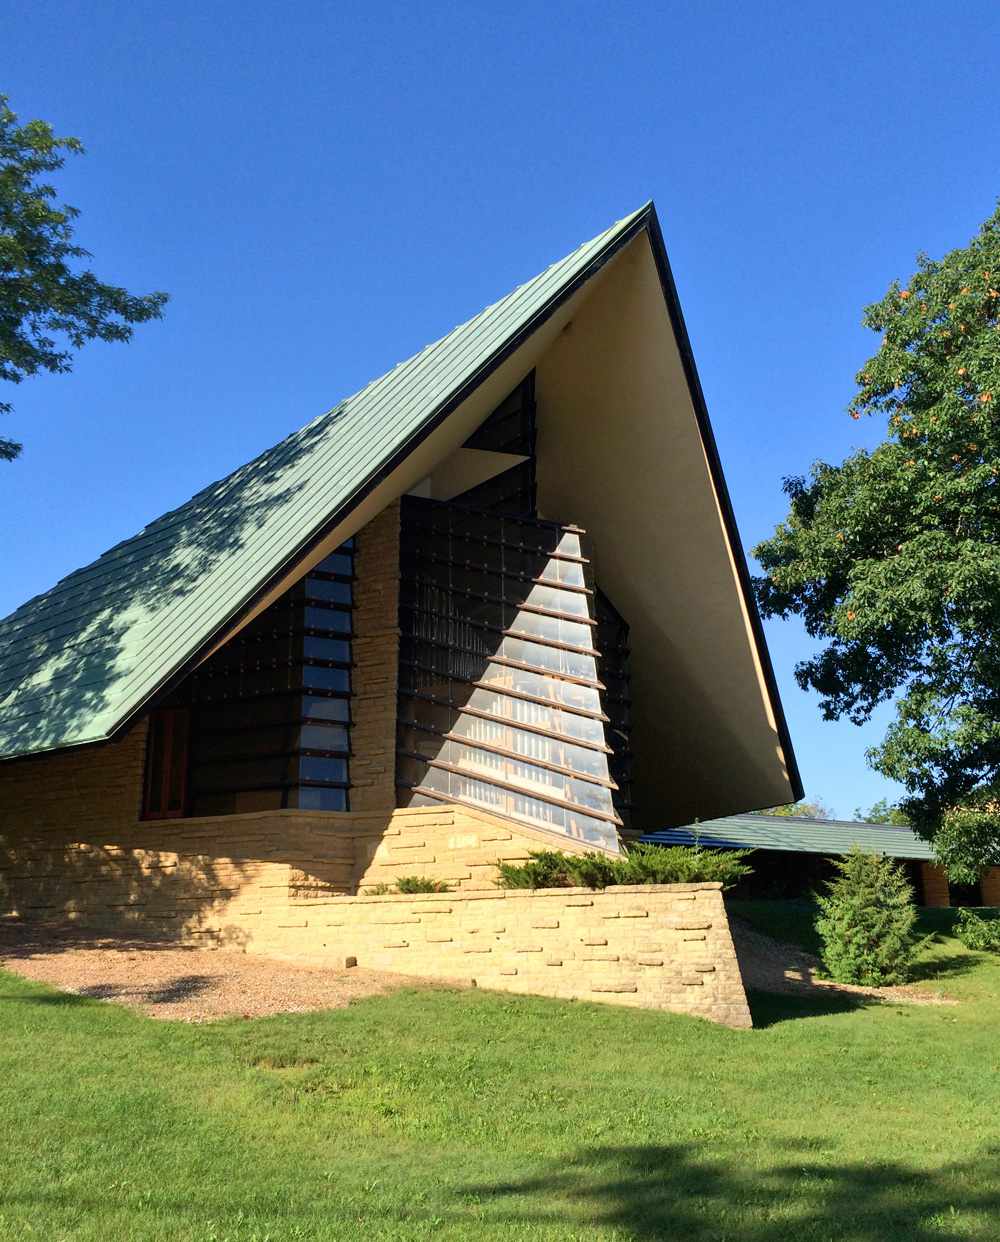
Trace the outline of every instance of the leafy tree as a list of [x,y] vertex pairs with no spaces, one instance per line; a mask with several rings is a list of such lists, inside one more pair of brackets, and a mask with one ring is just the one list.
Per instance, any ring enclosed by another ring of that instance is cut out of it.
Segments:
[[976,801],[979,827],[950,852],[973,870],[996,859],[1000,840],[1000,512],[1000,209],[969,244],[936,261],[920,255],[917,270],[904,288],[894,283],[882,299],[866,308],[863,323],[882,336],[879,349],[860,371],[848,415],[886,418],[886,439],[872,451],[855,451],[839,467],[819,462],[808,477],[785,480],[790,514],[755,551],[766,575],[757,581],[758,598],[765,616],[798,615],[823,648],[795,670],[800,686],[818,691],[824,717],[864,723],[878,704],[895,699],[896,714],[882,742],[868,752],[872,767],[907,787],[901,808],[923,835],[933,841],[947,814]]
[[[57,137],[48,123],[34,119],[21,126],[5,95],[0,95],[0,379],[17,384],[41,371],[66,372],[72,368],[72,352],[91,340],[128,341],[134,324],[160,317],[168,295],[158,292],[138,297],[119,287],[103,283],[89,270],[80,268],[79,262],[91,256],[72,240],[78,209],[56,202],[56,190],[42,178],[64,166],[65,153],[82,154],[83,146],[76,137]],[[0,436],[0,459],[12,461],[19,453],[22,445]],[[10,413],[11,403],[0,402],[0,413]]]
[[833,812],[818,799],[812,802],[802,801],[773,807],[753,812],[750,814],[798,818],[811,818],[825,820],[834,818]]
[[877,986],[899,983],[905,979],[917,948],[914,928],[916,917],[912,891],[902,866],[883,856],[856,850],[834,863],[839,873],[829,884],[827,893],[819,898],[820,913],[815,926],[823,942],[821,957],[831,978],[841,982]]
[[910,819],[898,805],[890,803],[886,797],[875,802],[866,812],[861,807],[855,808],[854,817],[855,821],[871,823],[884,823],[899,826],[910,826]]
[[1000,952],[1000,919],[983,917],[967,908],[960,908],[957,912],[954,934],[967,948],[977,951]]

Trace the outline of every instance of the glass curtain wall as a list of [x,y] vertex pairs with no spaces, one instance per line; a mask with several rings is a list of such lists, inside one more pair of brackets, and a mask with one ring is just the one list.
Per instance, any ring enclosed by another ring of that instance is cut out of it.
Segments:
[[589,562],[580,530],[534,519],[472,510],[457,502],[443,503],[407,497],[402,510],[401,657],[397,775],[400,801],[406,806],[442,800],[461,801],[616,850],[621,816],[614,802],[619,789],[611,776],[596,641],[598,627]]
[[[346,542],[187,677],[152,719],[147,764],[146,817],[159,818],[166,814],[215,815],[289,807],[323,810],[348,810],[352,611],[354,574],[353,541]],[[184,720],[185,787],[183,795],[158,793],[167,784],[157,775],[181,753],[177,722]]]

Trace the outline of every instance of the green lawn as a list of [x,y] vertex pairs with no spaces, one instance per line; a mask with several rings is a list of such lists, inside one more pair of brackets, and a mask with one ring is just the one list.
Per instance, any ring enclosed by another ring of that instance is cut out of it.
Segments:
[[118,1007],[69,997],[0,973],[0,1239],[195,1240],[202,1242],[364,1238],[701,1239],[716,1241],[1000,1239],[1000,961],[972,954],[941,934],[922,961],[923,986],[942,988],[963,1001],[959,1007],[862,1007],[755,996],[756,1031],[734,1032],[682,1017],[469,991],[414,991],[366,1001],[346,1010],[203,1026],[156,1022]]

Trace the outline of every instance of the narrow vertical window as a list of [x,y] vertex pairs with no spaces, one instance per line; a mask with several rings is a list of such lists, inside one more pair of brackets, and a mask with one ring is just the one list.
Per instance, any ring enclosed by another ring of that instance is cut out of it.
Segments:
[[145,784],[142,817],[148,819],[175,818],[184,815],[186,807],[188,756],[189,714],[186,708],[172,707],[157,710],[150,715]]

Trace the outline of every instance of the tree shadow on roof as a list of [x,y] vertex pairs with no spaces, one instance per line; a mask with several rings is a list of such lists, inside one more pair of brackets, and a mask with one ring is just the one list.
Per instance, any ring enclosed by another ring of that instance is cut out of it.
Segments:
[[291,545],[329,515],[316,512],[281,530],[275,520],[310,483],[297,468],[329,434],[343,407],[313,422],[102,555],[0,621],[0,753],[21,753],[97,738],[108,733],[151,688],[168,677],[251,596],[261,580],[296,549]]

